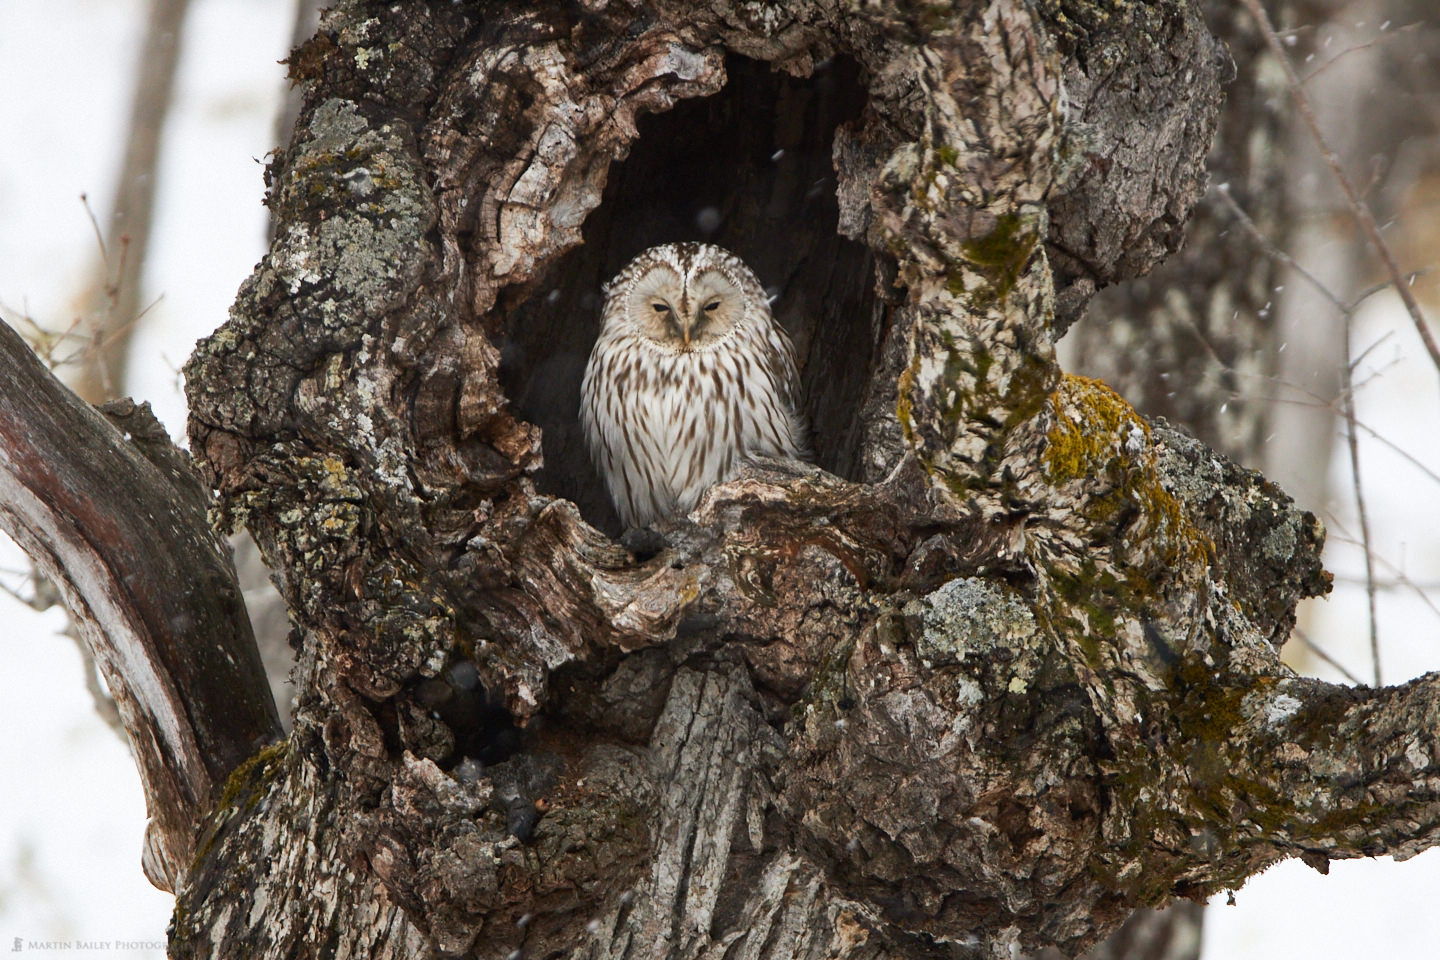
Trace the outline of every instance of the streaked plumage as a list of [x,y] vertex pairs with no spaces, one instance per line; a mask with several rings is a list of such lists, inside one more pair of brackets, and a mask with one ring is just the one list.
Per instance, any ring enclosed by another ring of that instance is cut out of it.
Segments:
[[765,292],[751,270],[732,253],[710,244],[680,243],[654,247],[637,256],[607,286],[600,334],[589,358],[582,386],[581,419],[590,454],[626,527],[644,527],[661,518],[690,511],[706,488],[734,475],[744,457],[755,455],[808,458],[808,449],[793,344],[770,312]]

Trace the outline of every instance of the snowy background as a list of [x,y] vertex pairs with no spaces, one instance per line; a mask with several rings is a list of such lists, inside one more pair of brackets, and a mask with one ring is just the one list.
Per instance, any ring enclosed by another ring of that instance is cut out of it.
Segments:
[[[148,886],[139,869],[144,810],[138,777],[126,747],[99,718],[84,683],[82,662],[58,609],[40,613],[0,595],[0,740],[0,952],[36,950],[36,942],[69,941],[61,956],[161,957],[172,898]],[[164,148],[154,229],[144,282],[147,299],[159,298],[138,329],[131,353],[129,393],[149,402],[177,440],[183,442],[184,406],[178,371],[196,340],[222,323],[234,293],[264,251],[261,163],[273,146],[293,13],[291,0],[193,0]],[[6,316],[26,315],[57,329],[75,319],[79,290],[98,252],[94,232],[79,196],[85,192],[98,218],[109,210],[147,4],[138,0],[0,0],[0,304]],[[1326,878],[1293,860],[1272,869],[1208,912],[1206,960],[1337,960],[1357,957],[1430,958],[1440,954],[1440,853],[1434,851],[1403,864],[1388,860],[1336,862]],[[1356,352],[1394,331],[1365,363],[1374,376],[1359,395],[1360,417],[1435,473],[1440,473],[1437,380],[1397,304],[1377,296],[1357,321]],[[1361,444],[1377,552],[1410,581],[1423,587],[1440,582],[1440,483],[1367,436]],[[1313,639],[1362,678],[1369,675],[1363,556],[1346,538],[1355,528],[1343,442],[1331,468],[1336,503],[1303,505],[1322,513],[1331,531],[1328,567],[1337,573],[1337,590],[1305,618]],[[1440,667],[1440,590],[1419,591],[1402,585],[1381,591],[1380,625],[1388,683]],[[27,564],[7,540],[0,544],[0,579],[15,588]]]

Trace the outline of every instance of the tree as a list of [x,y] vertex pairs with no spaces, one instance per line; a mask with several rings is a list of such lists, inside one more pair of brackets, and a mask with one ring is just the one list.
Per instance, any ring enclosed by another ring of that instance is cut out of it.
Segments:
[[[1318,524],[1269,483],[1054,363],[1052,341],[1098,286],[1142,274],[1174,250],[1200,190],[1229,60],[1191,3],[965,3],[591,3],[339,4],[291,63],[306,92],[292,143],[270,168],[276,239],[225,323],[187,365],[192,447],[221,526],[246,525],[267,556],[294,618],[299,696],[293,734],[282,742],[229,572],[190,468],[126,405],[104,421],[55,386],[7,334],[0,516],[63,590],[103,668],[139,755],[152,814],[148,875],[177,891],[173,955],[477,955],[1009,956],[1010,947],[1084,950],[1139,908],[1228,889],[1272,861],[1418,852],[1435,835],[1434,678],[1372,691],[1297,679],[1277,662],[1299,597],[1325,590]],[[575,439],[574,403],[600,282],[650,242],[701,232],[736,250],[777,287],[777,311],[804,356],[819,466],[761,462],[664,529],[659,552],[628,552]],[[1067,111],[1066,90],[1084,91],[1084,113]]]

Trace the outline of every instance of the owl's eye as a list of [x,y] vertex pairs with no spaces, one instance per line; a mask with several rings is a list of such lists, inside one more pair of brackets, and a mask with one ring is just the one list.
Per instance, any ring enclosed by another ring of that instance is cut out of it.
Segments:
[[657,314],[663,314],[668,313],[670,309],[669,306],[663,303],[653,303],[652,307]]
[[703,310],[708,313],[716,311],[720,305],[720,300],[716,299],[704,305]]

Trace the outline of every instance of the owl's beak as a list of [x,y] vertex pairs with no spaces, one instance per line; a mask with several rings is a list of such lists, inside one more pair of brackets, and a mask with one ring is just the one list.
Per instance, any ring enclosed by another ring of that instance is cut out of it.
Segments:
[[684,321],[681,325],[682,340],[684,348],[688,350],[690,347],[691,331],[693,327],[693,322],[689,321]]

